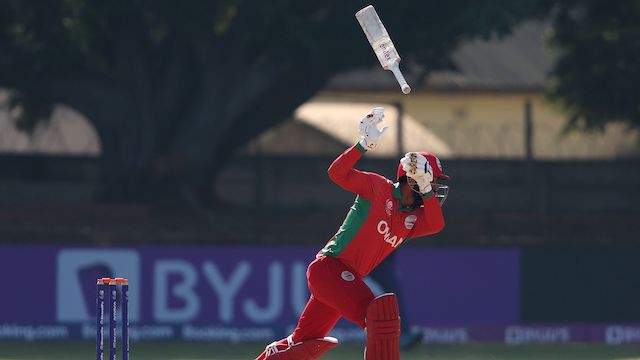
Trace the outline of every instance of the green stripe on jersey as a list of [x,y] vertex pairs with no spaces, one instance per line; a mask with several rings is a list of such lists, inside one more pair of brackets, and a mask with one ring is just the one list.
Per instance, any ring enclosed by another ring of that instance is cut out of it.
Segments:
[[330,255],[336,257],[346,248],[356,235],[368,217],[371,205],[370,201],[358,195],[355,200],[347,216],[338,231],[321,251],[322,255]]

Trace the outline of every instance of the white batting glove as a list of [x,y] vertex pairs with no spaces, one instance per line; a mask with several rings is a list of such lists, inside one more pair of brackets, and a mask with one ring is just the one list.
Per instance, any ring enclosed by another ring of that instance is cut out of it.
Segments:
[[419,153],[411,152],[406,154],[400,161],[402,165],[403,169],[406,173],[408,178],[412,179],[418,185],[420,193],[425,194],[433,190],[431,184],[433,180],[433,169],[424,156]]
[[426,194],[431,192],[432,191],[432,187],[431,183],[426,175],[425,175],[414,178],[412,178],[416,183],[421,194]]
[[368,150],[372,150],[376,148],[377,144],[388,128],[386,126],[380,129],[376,126],[383,121],[384,115],[384,108],[380,107],[375,107],[366,116],[361,119],[359,126],[359,132],[361,136],[360,145]]

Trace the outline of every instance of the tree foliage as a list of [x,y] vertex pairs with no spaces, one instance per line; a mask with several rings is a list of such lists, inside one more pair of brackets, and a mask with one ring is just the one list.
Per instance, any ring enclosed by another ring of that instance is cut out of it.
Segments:
[[[354,17],[354,13],[369,3],[338,0],[315,2],[288,0],[193,0],[180,2],[173,0],[47,0],[3,0],[0,4],[0,85],[9,87],[42,102],[67,104],[84,114],[94,125],[100,137],[102,149],[102,179],[99,192],[103,199],[117,201],[148,201],[163,197],[213,199],[212,186],[217,174],[237,148],[265,130],[284,120],[301,104],[322,88],[330,77],[342,71],[373,65],[376,61]],[[540,6],[536,0],[479,2],[473,1],[397,0],[374,3],[391,32],[404,60],[435,69],[451,66],[449,54],[463,39],[507,32],[523,18],[539,12]]]
[[553,80],[549,92],[550,98],[560,104],[570,115],[569,129],[602,130],[608,122],[623,122],[634,128],[640,128],[640,1],[572,0],[569,1],[556,1],[553,9],[554,27],[548,38],[550,44],[557,50],[559,57],[551,75]]

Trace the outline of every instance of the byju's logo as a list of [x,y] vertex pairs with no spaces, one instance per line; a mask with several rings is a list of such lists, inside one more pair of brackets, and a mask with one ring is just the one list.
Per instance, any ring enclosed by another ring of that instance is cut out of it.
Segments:
[[56,318],[58,322],[87,322],[95,319],[96,279],[103,277],[125,277],[130,281],[129,295],[129,318],[131,322],[139,322],[140,310],[140,259],[136,250],[69,249],[65,249],[58,252],[57,259],[56,290]]

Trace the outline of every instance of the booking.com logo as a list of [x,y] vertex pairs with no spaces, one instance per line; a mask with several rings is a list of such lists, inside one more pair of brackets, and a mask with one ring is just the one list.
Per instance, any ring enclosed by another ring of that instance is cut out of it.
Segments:
[[65,249],[59,251],[57,255],[56,294],[56,321],[61,322],[85,322],[92,321],[95,310],[95,295],[96,279],[104,277],[124,277],[128,279],[131,285],[129,292],[130,297],[129,308],[129,320],[136,323],[140,316],[140,259],[137,251],[133,250],[101,249]]

